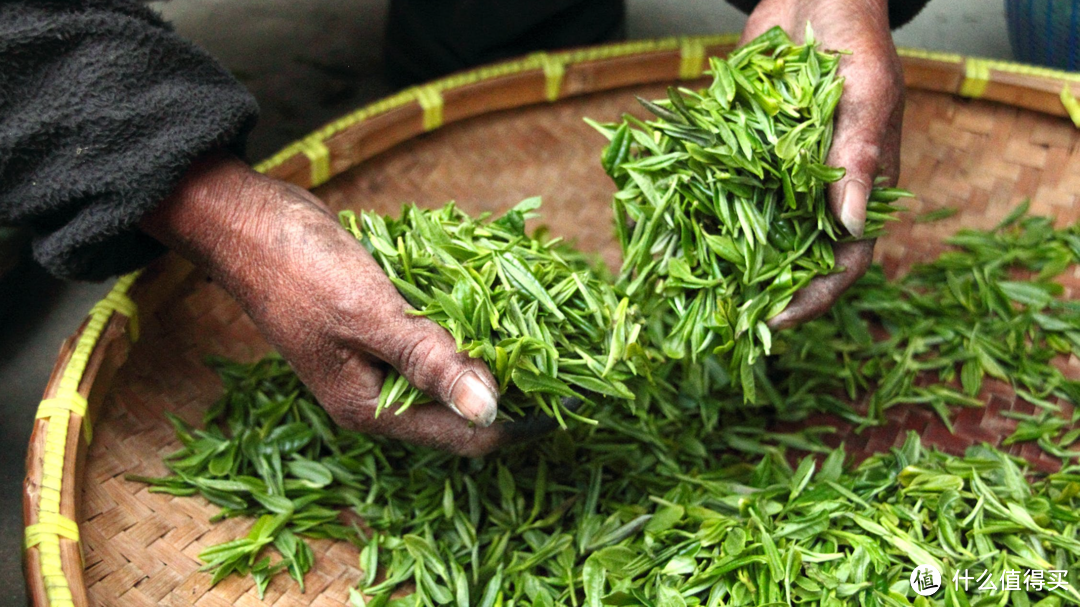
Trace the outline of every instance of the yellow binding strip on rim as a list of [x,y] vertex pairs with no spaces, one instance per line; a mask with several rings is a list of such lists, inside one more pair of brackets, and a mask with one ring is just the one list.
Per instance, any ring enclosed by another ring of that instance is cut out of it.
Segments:
[[423,127],[425,131],[429,131],[439,128],[443,123],[443,99],[442,94],[438,87],[434,84],[422,86],[414,88],[414,93],[417,101],[423,110]]
[[970,58],[965,59],[965,77],[961,84],[958,94],[965,97],[978,98],[983,95],[990,79],[990,66],[988,61],[982,59]]
[[902,57],[925,59],[956,64],[965,63],[966,70],[971,68],[971,62],[980,69],[985,69],[987,73],[991,70],[999,72],[1019,74],[1029,76],[1073,82],[1080,82],[1080,72],[1070,72],[1052,68],[1024,64],[1007,61],[981,58],[976,57],[968,58],[958,54],[907,48],[898,48],[898,54]]
[[51,417],[52,415],[61,411],[67,411],[85,417],[88,403],[86,399],[80,393],[69,393],[41,400],[35,419],[41,419]]
[[77,392],[62,392],[50,398],[43,399],[39,405],[35,418],[40,419],[50,418],[57,414],[64,412],[72,413],[86,418],[88,404],[87,399]]
[[44,399],[39,403],[35,418],[40,419],[52,418],[63,412],[79,415],[82,419],[84,439],[88,445],[92,442],[92,427],[87,412],[88,402],[79,392],[64,391],[50,398]]
[[330,153],[329,149],[321,139],[317,137],[312,136],[299,140],[297,143],[299,151],[308,158],[310,166],[311,173],[310,177],[311,187],[315,187],[324,183],[331,177],[330,164]]
[[993,70],[998,72],[1011,73],[1041,78],[1054,79],[1071,82],[1080,82],[1080,72],[1069,72],[1052,68],[1043,67],[997,60],[981,59],[974,59],[977,61],[985,64],[988,70]]
[[35,516],[37,522],[26,527],[24,534],[26,545],[37,549],[40,561],[40,574],[44,583],[47,602],[52,607],[74,607],[73,597],[62,565],[60,539],[79,540],[78,526],[73,520],[61,514],[64,466],[71,415],[76,413],[82,417],[85,438],[89,441],[91,437],[85,399],[78,390],[91,355],[113,311],[123,314],[133,322],[136,318],[136,306],[126,294],[140,272],[135,272],[120,278],[106,297],[91,309],[88,320],[63,370],[55,396],[42,400],[36,418],[48,419],[45,433],[39,496]]
[[80,537],[77,523],[73,520],[60,514],[50,513],[43,513],[38,523],[26,527],[25,534],[25,547],[30,548],[38,544],[52,535],[69,539],[75,541],[79,541]]
[[1073,94],[1068,83],[1063,85],[1060,97],[1062,104],[1070,118],[1076,127],[1080,128],[1080,103]]
[[540,52],[530,57],[537,62],[543,70],[545,78],[545,94],[546,98],[550,103],[558,100],[565,72],[565,64],[555,56]]
[[139,329],[137,313],[137,306],[134,301],[130,299],[126,293],[113,289],[101,300],[92,307],[90,314],[92,315],[96,313],[104,313],[106,317],[114,311],[118,312],[129,319],[129,335],[132,342],[138,341]]
[[964,62],[964,57],[959,54],[934,51],[919,49],[900,48],[896,50],[901,57],[931,60],[941,62],[958,64]]
[[700,78],[704,71],[705,57],[705,44],[700,38],[685,37],[680,39],[680,63],[679,78],[686,80]]
[[[70,413],[65,410],[50,416],[46,432],[39,503],[37,517],[40,522],[46,522],[60,516],[60,510],[63,470]],[[33,541],[39,553],[41,574],[45,587],[48,604],[53,607],[66,607],[73,606],[72,596],[62,565],[59,530],[31,525],[26,528],[25,537],[27,542]]]

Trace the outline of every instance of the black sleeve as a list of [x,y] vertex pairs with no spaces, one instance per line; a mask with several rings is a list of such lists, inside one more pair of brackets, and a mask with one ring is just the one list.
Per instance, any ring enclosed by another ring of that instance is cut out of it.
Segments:
[[34,232],[34,256],[47,270],[60,277],[97,280],[138,268],[163,252],[163,247],[137,229],[138,220],[167,196],[191,162],[200,154],[224,146],[242,155],[243,141],[256,119],[257,107],[253,98],[228,72],[203,51],[176,35],[160,17],[136,0],[0,1],[0,224],[31,226]]
[[[925,6],[930,0],[889,0],[888,5],[890,28],[896,29],[905,25],[915,17]],[[733,5],[741,11],[748,14],[757,6],[759,0],[728,0],[729,3]]]

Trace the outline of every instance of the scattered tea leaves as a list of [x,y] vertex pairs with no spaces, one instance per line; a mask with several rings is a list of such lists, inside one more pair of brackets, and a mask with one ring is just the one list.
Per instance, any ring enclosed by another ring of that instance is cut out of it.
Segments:
[[[734,410],[721,424],[685,423],[702,405],[693,402],[630,412],[616,401],[597,409],[598,426],[582,424],[484,459],[473,460],[334,428],[280,358],[271,358],[249,365],[217,362],[227,393],[209,414],[207,430],[179,427],[192,436],[244,444],[248,437],[314,416],[327,426],[329,441],[315,435],[277,468],[278,450],[241,450],[234,469],[221,476],[210,476],[205,462],[176,470],[177,476],[154,482],[153,490],[167,483],[198,488],[204,479],[232,483],[243,508],[222,510],[221,517],[265,513],[241,486],[261,489],[278,483],[263,472],[280,471],[284,497],[296,505],[288,514],[262,514],[244,538],[208,548],[201,555],[216,581],[231,573],[252,574],[262,591],[273,574],[286,570],[300,581],[313,561],[303,536],[346,539],[360,545],[361,586],[351,596],[356,605],[809,605],[832,606],[847,604],[910,605],[915,597],[906,582],[914,565],[934,564],[948,581],[955,572],[1014,569],[1080,571],[1080,543],[1076,538],[1079,466],[1067,466],[1058,473],[1036,478],[1022,463],[989,447],[974,447],[963,458],[925,450],[913,432],[902,447],[847,468],[843,449],[825,449],[812,431],[784,436],[763,431],[757,409]],[[1049,597],[1052,604],[1080,604],[1073,572],[1066,587],[1021,593],[1031,604]],[[313,487],[290,462],[321,462],[334,478],[327,486]],[[937,599],[925,605],[1000,603],[1011,595],[971,589],[952,602]],[[792,439],[828,457],[807,456],[792,468],[785,454]],[[255,407],[262,394],[270,402],[292,401],[277,421]],[[341,524],[337,510],[347,507],[364,520],[363,528]],[[212,449],[199,438],[179,456]]]

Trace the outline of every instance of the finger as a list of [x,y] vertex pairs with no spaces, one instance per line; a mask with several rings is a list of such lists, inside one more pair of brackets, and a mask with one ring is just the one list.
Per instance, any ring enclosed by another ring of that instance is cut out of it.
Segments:
[[416,404],[399,413],[393,409],[384,410],[376,415],[378,401],[385,375],[380,363],[362,354],[353,353],[343,365],[334,380],[323,385],[317,396],[337,425],[356,431],[383,436],[470,457],[481,456],[511,441],[504,424],[483,428],[441,405],[432,403]]
[[353,419],[352,427],[362,432],[384,436],[468,457],[478,457],[493,451],[509,442],[509,437],[501,424],[488,427],[482,427],[472,424],[444,407],[429,403],[413,406],[400,414],[389,411],[382,412],[378,417],[374,417],[375,408],[367,407],[359,409]]
[[867,203],[871,189],[879,175],[884,176],[891,185],[895,184],[899,165],[899,140],[903,103],[903,87],[898,84],[902,82],[890,62],[879,62],[863,55],[860,63],[857,54],[842,60],[853,62],[841,68],[840,74],[845,77],[845,90],[836,111],[834,137],[827,164],[845,168],[846,172],[843,178],[829,185],[827,195],[831,210],[851,235],[861,238],[865,229]]
[[498,392],[496,381],[482,361],[468,357],[467,353],[459,352],[455,341],[448,331],[431,320],[409,314],[412,309],[391,284],[384,277],[365,290],[365,302],[360,313],[366,322],[356,322],[355,346],[394,366],[412,385],[444,404],[465,419],[484,427],[489,426],[496,417]]
[[865,274],[872,261],[874,240],[834,244],[835,265],[844,267],[842,272],[815,278],[805,287],[797,292],[786,309],[766,322],[771,329],[777,330],[789,328],[820,316],[830,308],[840,296],[846,290]]
[[[335,422],[343,427],[358,431],[389,437],[470,457],[483,455],[501,447],[520,443],[543,436],[558,428],[557,420],[541,413],[524,415],[490,427],[480,427],[437,405],[425,404],[414,405],[400,414],[387,410],[376,416],[378,398],[385,375],[376,363],[361,355],[355,355],[342,367],[340,376],[331,384],[322,402]],[[568,409],[575,410],[583,404],[579,399],[567,398],[562,402]]]

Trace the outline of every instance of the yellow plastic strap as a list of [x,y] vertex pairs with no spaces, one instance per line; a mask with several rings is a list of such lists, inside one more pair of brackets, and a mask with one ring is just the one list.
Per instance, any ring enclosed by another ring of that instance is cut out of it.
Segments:
[[50,420],[45,430],[40,489],[36,513],[37,523],[25,528],[25,541],[28,548],[33,547],[38,551],[41,575],[50,607],[74,607],[73,597],[61,560],[60,537],[79,541],[78,525],[73,520],[61,515],[61,505],[65,459],[68,437],[68,427],[73,413],[81,415],[84,423],[84,435],[88,442],[91,438],[86,399],[79,394],[78,390],[91,355],[113,311],[118,311],[134,321],[136,317],[136,307],[127,294],[139,273],[135,272],[120,278],[106,298],[92,309],[87,322],[60,377],[56,396],[43,400],[36,416]]
[[968,58],[965,62],[965,77],[960,87],[959,94],[964,97],[977,98],[981,97],[985,92],[990,76],[990,65],[988,61],[974,58]]
[[[46,533],[49,524],[55,524],[61,519],[60,508],[64,460],[70,412],[61,410],[52,415],[46,432],[37,519],[47,527],[33,526],[27,527],[25,534],[27,544],[37,546],[41,565],[41,573],[50,607],[72,605],[72,595],[62,565],[60,546],[60,533]],[[71,526],[64,524],[65,528],[70,531]]]
[[1061,101],[1068,115],[1076,126],[1080,129],[1080,103],[1072,93],[1068,84],[1064,84],[1060,96]]
[[540,52],[533,56],[542,68],[545,76],[545,85],[546,99],[550,102],[556,101],[559,97],[565,72],[565,64],[557,58],[546,53]]
[[705,45],[701,38],[680,38],[680,70],[679,77],[682,79],[694,79],[699,78],[703,74],[705,62]]
[[133,300],[125,293],[114,289],[111,291],[91,309],[90,315],[103,314],[106,318],[114,311],[118,312],[129,318],[129,333],[131,341],[134,342],[138,340],[139,332],[139,328],[137,314],[137,306]]
[[68,423],[70,421],[69,412],[61,411],[50,417],[44,448],[39,517],[44,513],[60,514],[60,497],[64,460],[67,439]]
[[443,123],[443,98],[439,89],[433,84],[414,88],[417,101],[423,110],[423,127],[425,131],[429,131],[439,128]]
[[82,419],[84,434],[84,438],[88,445],[92,440],[92,429],[87,412],[88,404],[86,398],[77,392],[67,392],[41,401],[36,414],[36,419],[52,418],[63,412],[68,412],[79,415]]
[[959,54],[934,51],[930,51],[922,49],[900,48],[896,50],[901,57],[905,57],[930,60],[958,64],[964,62],[964,57]]
[[25,547],[29,548],[49,539],[53,536],[63,537],[75,541],[79,541],[80,537],[77,523],[73,520],[60,514],[46,512],[41,514],[37,523],[27,526],[25,532]]
[[42,400],[37,411],[36,418],[39,419],[51,417],[55,414],[64,411],[76,414],[82,416],[86,416],[87,404],[87,400],[80,393],[70,393],[56,396]]
[[308,158],[310,165],[311,174],[310,178],[311,184],[311,188],[325,183],[330,177],[330,153],[329,149],[321,139],[317,137],[309,137],[296,142],[300,152]]

